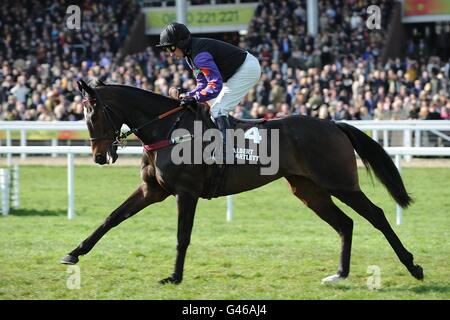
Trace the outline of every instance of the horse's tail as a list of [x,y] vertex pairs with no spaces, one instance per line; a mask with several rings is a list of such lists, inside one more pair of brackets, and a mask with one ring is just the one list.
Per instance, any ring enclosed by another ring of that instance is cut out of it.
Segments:
[[387,189],[391,195],[400,206],[404,208],[408,206],[412,201],[406,190],[399,172],[391,158],[381,146],[367,135],[358,129],[346,123],[336,123],[339,128],[346,134],[367,169],[368,170],[372,169],[377,177]]

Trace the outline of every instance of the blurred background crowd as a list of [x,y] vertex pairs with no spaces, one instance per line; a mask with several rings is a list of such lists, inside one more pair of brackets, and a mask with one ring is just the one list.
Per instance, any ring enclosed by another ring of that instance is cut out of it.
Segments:
[[[404,56],[384,61],[380,58],[392,9],[392,1],[346,0],[319,0],[319,34],[314,37],[308,35],[306,25],[306,0],[260,1],[245,35],[235,35],[228,39],[257,56],[260,61],[263,72],[261,79],[236,109],[234,116],[242,118],[272,118],[300,114],[335,120],[406,119],[450,119],[449,74],[450,25],[446,23],[435,23],[433,33],[439,35],[440,46],[424,32],[415,32],[409,41]],[[167,95],[170,87],[174,86],[189,90],[196,86],[192,73],[183,61],[176,61],[164,52],[148,47],[145,51],[131,55],[120,56],[122,46],[142,5],[139,1],[82,1],[82,30],[69,30],[65,27],[66,7],[62,1],[47,1],[7,0],[0,4],[0,120],[65,120],[74,121],[83,119],[83,109],[75,81],[84,78],[97,78],[107,83],[117,83],[135,86]],[[366,8],[374,2],[380,6],[382,14],[382,30],[369,30],[365,24],[367,17]],[[203,1],[191,1],[192,5]]]

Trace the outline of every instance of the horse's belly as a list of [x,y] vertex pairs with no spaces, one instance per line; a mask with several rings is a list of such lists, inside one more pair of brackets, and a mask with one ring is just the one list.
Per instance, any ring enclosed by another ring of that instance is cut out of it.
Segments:
[[218,194],[221,196],[238,193],[254,189],[262,186],[278,179],[282,177],[279,171],[275,174],[261,174],[261,167],[257,165],[234,165],[227,168],[225,179],[222,183],[224,183],[224,189]]

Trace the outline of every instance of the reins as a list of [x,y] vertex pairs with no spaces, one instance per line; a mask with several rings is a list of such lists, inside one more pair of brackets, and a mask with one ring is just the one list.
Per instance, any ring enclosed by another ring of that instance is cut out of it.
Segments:
[[[165,112],[155,117],[149,121],[136,128],[130,128],[130,130],[126,132],[121,133],[121,130],[116,128],[113,121],[110,113],[118,117],[114,111],[110,107],[104,103],[100,103],[102,104],[102,111],[110,124],[114,131],[114,139],[113,146],[119,146],[124,147],[126,143],[126,139],[132,134],[138,135],[136,134],[144,128],[156,122],[164,119],[186,108],[186,106],[179,106],[175,108]],[[180,143],[186,141],[188,137],[182,136],[184,137],[178,137],[174,139],[170,139],[165,140],[152,144],[143,146],[146,151],[152,151],[160,149],[170,145]],[[90,99],[85,97],[82,101],[83,106],[87,103],[91,104],[93,101],[94,105],[97,103],[97,98]],[[111,139],[111,136],[106,135],[99,137],[92,137],[88,140],[92,141],[108,139]],[[181,120],[177,118],[177,122],[175,124]]]

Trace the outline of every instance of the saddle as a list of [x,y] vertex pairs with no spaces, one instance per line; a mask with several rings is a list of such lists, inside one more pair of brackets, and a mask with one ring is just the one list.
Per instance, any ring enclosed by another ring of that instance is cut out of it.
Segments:
[[242,124],[247,125],[263,124],[269,120],[263,119],[265,118],[259,119],[241,119],[230,116],[229,117],[230,123],[234,123],[236,125]]
[[[268,120],[261,118],[263,119],[244,119],[236,118],[232,116],[228,116],[231,127],[231,129],[234,129],[241,128],[245,130],[247,128],[255,125],[262,124],[266,123]],[[203,113],[203,115],[198,115],[198,117],[203,118],[205,121],[206,119],[210,120],[209,111],[210,107],[208,103],[203,102],[191,107],[197,110],[197,112]],[[212,121],[207,121],[205,122],[210,122],[210,124],[207,128],[217,128],[214,122]]]
[[[215,163],[208,166],[208,170],[210,171],[210,178],[201,197],[208,199],[216,198],[219,194],[223,194],[223,188],[226,182],[229,165],[225,164],[219,164]],[[245,132],[252,132],[252,131],[248,131],[268,121],[265,119],[240,119],[230,116],[229,115],[230,128],[234,130],[241,129]],[[205,103],[198,103],[193,109],[197,114],[196,119],[202,119],[206,129],[217,128],[216,124],[211,120],[209,109],[209,105]],[[255,133],[254,129],[253,133]]]
[[[210,173],[210,177],[208,185],[205,192],[202,196],[207,199],[215,198],[222,194],[223,194],[223,189],[226,184],[228,170],[231,166],[228,164],[219,164],[215,163],[210,165],[209,164]],[[230,126],[232,130],[241,129],[245,132],[249,132],[254,128],[258,125],[265,123],[267,120],[263,119],[247,120],[239,119],[229,116]],[[233,147],[238,150],[234,154],[237,160],[238,156],[246,157],[245,152],[248,149],[243,149],[244,153],[237,148],[233,140]],[[253,129],[253,134],[255,131]]]

